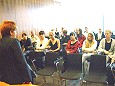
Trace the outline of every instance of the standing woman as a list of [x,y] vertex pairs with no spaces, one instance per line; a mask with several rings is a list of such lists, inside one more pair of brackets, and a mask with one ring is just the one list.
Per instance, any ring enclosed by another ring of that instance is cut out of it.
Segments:
[[15,84],[30,83],[32,81],[31,74],[30,70],[28,68],[27,63],[24,56],[23,55],[21,49],[20,42],[15,38],[16,36],[16,28],[17,30],[15,22],[7,20],[5,21],[0,25],[0,29],[2,37],[0,40],[0,81],[10,84]]
[[47,49],[48,47],[49,51],[54,52],[58,52],[60,49],[60,40],[56,38],[55,37],[54,33],[52,32],[53,31],[49,32],[49,38],[51,39],[48,40],[48,44]]

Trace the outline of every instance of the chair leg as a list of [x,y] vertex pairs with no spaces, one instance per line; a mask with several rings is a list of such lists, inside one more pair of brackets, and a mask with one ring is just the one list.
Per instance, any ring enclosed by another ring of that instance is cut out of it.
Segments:
[[65,86],[66,86],[66,78],[65,80]]
[[46,82],[46,80],[45,76],[43,76],[44,82]]
[[54,75],[51,76],[53,81],[53,86],[54,84]]
[[35,73],[36,71],[37,73],[36,65],[35,67],[34,61],[35,60],[31,61],[33,65]]

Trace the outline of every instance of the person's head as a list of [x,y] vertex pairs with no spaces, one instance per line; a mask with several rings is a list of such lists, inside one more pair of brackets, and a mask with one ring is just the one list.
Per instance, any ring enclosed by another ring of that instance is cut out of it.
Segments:
[[92,47],[92,46],[94,43],[94,37],[93,33],[88,33],[87,39],[85,43],[85,47],[88,48]]
[[110,39],[112,34],[113,33],[109,30],[106,30],[105,33],[105,37],[106,39]]
[[39,34],[40,39],[44,39],[45,33],[44,31],[40,31]]
[[72,32],[70,34],[70,39],[73,40],[77,39],[76,33]]
[[80,28],[76,28],[76,34],[78,35],[82,35],[82,29]]
[[87,40],[89,41],[93,41],[94,40],[94,36],[93,33],[88,33]]
[[65,35],[67,35],[67,30],[64,30],[63,33]]
[[27,34],[26,33],[22,33],[22,38],[23,40],[27,40]]
[[31,32],[31,36],[34,36],[35,35],[35,31],[33,29]]
[[102,31],[100,27],[99,29],[99,33],[102,33]]
[[10,20],[6,20],[0,25],[0,29],[2,37],[7,37],[8,36],[14,38],[16,37],[16,28],[17,30],[16,26],[15,22],[14,22]]
[[54,39],[55,36],[53,31],[50,31],[49,33],[49,37],[50,39]]

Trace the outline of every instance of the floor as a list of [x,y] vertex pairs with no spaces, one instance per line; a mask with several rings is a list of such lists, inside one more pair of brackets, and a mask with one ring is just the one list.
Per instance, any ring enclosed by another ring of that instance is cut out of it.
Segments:
[[[46,82],[44,82],[43,76],[38,75],[34,80],[34,84],[40,86],[65,86],[64,80],[63,79],[61,84],[61,81],[59,79],[58,73],[56,73],[58,72],[54,73],[54,85],[53,82],[53,78],[50,76],[46,76]],[[80,85],[80,81],[78,80],[67,80],[66,82],[66,86],[83,86],[85,85]],[[90,83],[86,86],[101,86],[103,85],[99,84]],[[104,86],[106,86],[105,84]]]

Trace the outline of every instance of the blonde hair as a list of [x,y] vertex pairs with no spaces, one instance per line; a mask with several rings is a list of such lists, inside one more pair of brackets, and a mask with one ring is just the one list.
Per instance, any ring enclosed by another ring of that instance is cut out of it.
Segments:
[[88,40],[88,36],[87,35],[87,40],[85,42],[85,47],[88,48],[92,47],[92,46],[94,43],[94,37],[93,33],[88,33],[88,35],[91,35],[92,39],[91,41]]
[[113,33],[109,30],[107,30],[104,32],[109,32],[111,34]]

